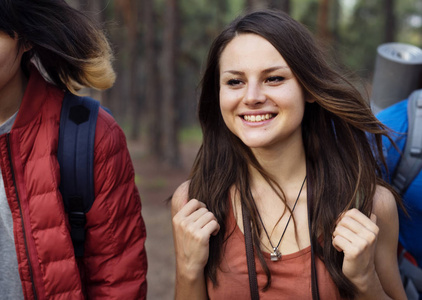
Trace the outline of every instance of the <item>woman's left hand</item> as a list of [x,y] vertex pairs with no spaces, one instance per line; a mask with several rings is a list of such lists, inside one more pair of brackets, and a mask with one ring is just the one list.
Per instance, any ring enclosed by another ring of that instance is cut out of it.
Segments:
[[373,213],[369,218],[356,209],[351,209],[340,216],[333,234],[332,245],[339,251],[344,252],[344,258],[342,270],[346,277],[357,286],[367,281],[368,277],[372,276],[376,273],[375,266],[375,253],[379,229],[376,223],[377,217]]

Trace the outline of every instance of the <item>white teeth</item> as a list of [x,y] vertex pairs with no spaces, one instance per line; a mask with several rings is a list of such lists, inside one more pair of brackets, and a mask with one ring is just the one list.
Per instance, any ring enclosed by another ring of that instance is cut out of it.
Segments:
[[262,121],[267,120],[273,117],[273,115],[271,114],[266,114],[262,115],[245,115],[243,116],[244,120],[248,121],[249,122],[258,122]]

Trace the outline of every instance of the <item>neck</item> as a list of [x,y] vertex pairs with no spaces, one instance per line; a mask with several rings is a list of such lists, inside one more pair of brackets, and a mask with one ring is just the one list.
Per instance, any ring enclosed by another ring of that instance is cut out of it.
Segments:
[[27,83],[27,79],[24,74],[22,70],[19,70],[1,90],[0,88],[0,124],[2,124],[8,120],[19,108],[22,100]]
[[[295,184],[303,179],[306,174],[306,158],[302,140],[300,139],[294,144],[287,146],[281,150],[275,151],[255,150],[254,154],[263,169],[270,174],[275,181],[282,187],[286,185]],[[259,182],[264,179],[256,169],[250,168],[251,177],[254,182]]]

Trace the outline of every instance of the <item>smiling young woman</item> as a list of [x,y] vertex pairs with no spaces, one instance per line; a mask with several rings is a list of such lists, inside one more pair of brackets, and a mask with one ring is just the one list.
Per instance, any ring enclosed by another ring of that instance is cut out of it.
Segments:
[[[176,256],[176,299],[311,299],[406,299],[399,275],[396,258],[398,223],[395,193],[382,179],[378,159],[382,159],[381,136],[388,134],[382,124],[378,122],[359,93],[347,80],[328,65],[309,32],[300,24],[282,12],[264,10],[248,14],[233,21],[212,43],[203,79],[199,107],[199,117],[203,132],[203,141],[189,179],[177,189],[172,199],[173,230]],[[375,139],[377,147],[373,149],[371,139]]]
[[226,46],[220,57],[220,91],[219,95],[221,113],[226,126],[247,146],[252,149],[273,147],[279,144],[294,144],[303,149],[301,133],[301,122],[304,114],[305,98],[303,90],[282,56],[268,41],[256,34],[240,34]]

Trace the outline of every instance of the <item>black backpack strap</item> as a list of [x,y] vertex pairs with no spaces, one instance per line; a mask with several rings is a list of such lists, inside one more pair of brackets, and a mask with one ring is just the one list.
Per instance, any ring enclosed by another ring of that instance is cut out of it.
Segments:
[[[319,293],[318,280],[316,268],[315,250],[315,246],[313,242],[312,235],[313,214],[314,208],[313,203],[313,197],[311,185],[312,177],[307,175],[307,201],[308,227],[310,239],[311,249],[311,284],[312,300],[320,300]],[[307,166],[309,163],[307,160]],[[307,168],[308,170],[308,165]]]
[[397,191],[402,195],[405,193],[410,184],[422,169],[422,90],[417,90],[410,95],[407,108],[408,120],[408,134],[403,154],[400,160],[393,177],[392,184]]
[[259,300],[259,293],[257,281],[256,267],[255,264],[254,251],[252,238],[250,220],[249,213],[246,208],[242,201],[242,213],[244,232],[245,244],[247,264],[248,270],[249,284],[250,288],[251,300]]
[[88,97],[80,97],[67,92],[64,97],[61,112],[59,136],[58,151],[57,155],[60,167],[60,191],[62,195],[65,209],[69,216],[69,221],[71,229],[71,236],[74,247],[76,257],[83,257],[85,236],[85,226],[86,220],[85,213],[89,211],[95,198],[93,169],[94,161],[94,150],[95,132],[100,102]]

